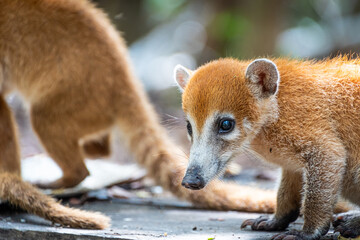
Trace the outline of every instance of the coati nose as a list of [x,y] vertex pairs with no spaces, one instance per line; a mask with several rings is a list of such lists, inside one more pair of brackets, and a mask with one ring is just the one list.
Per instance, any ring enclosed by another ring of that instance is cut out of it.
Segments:
[[202,177],[198,175],[190,175],[186,174],[182,182],[182,186],[185,186],[183,187],[188,188],[194,190],[199,190],[205,187],[205,183]]

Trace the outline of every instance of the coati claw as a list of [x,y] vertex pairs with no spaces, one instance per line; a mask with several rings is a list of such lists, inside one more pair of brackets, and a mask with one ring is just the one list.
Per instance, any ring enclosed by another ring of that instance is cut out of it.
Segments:
[[246,226],[251,226],[252,230],[266,230],[265,227],[268,220],[268,218],[266,217],[262,217],[262,216],[256,219],[249,219],[244,221],[241,226],[241,229],[248,227]]
[[267,223],[269,220],[269,218],[267,217],[261,217],[263,216],[260,217],[256,219],[255,220],[251,227],[253,231],[254,230],[268,230],[267,227]]
[[240,228],[243,229],[247,227],[248,226],[250,226],[254,223],[255,219],[249,219],[245,220],[242,224]]

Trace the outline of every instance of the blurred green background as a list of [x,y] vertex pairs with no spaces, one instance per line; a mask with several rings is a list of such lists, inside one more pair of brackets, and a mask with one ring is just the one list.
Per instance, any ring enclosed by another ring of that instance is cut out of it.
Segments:
[[175,64],[181,64],[192,69],[208,61],[221,57],[234,57],[242,59],[271,56],[287,56],[299,58],[320,58],[336,55],[340,53],[358,53],[360,49],[360,0],[249,0],[245,1],[227,0],[220,1],[200,0],[92,0],[106,12],[119,31],[121,31],[129,46],[132,59],[137,74],[148,90],[159,90],[173,86],[172,71]]

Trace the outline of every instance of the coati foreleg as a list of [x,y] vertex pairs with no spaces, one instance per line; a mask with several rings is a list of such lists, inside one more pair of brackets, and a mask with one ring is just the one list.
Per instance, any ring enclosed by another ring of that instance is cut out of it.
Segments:
[[251,219],[244,221],[240,228],[243,228],[250,225],[253,230],[276,231],[283,230],[287,228],[290,223],[296,220],[299,215],[300,211],[301,203],[301,191],[303,182],[301,173],[287,170],[282,170],[282,176],[281,183],[277,195],[277,205],[276,212],[273,218],[262,217],[255,219]]
[[327,147],[325,151],[320,147],[313,149],[302,149],[302,157],[306,160],[304,170],[304,190],[303,205],[304,223],[302,231],[293,230],[273,236],[273,239],[290,236],[294,237],[294,239],[319,239],[323,235],[328,232],[335,206],[344,174],[346,159],[346,152],[340,141],[335,138],[333,138],[322,145]]

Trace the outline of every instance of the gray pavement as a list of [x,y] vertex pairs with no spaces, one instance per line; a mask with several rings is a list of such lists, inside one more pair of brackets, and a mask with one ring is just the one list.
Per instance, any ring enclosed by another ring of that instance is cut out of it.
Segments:
[[[69,229],[51,225],[51,223],[33,215],[11,211],[0,211],[0,239],[36,240],[61,239],[91,240],[104,239],[121,239],[125,240],[142,239],[146,240],[151,239],[207,240],[213,238],[216,240],[226,240],[251,239],[255,240],[268,239],[275,233],[271,232],[256,232],[249,229],[241,230],[240,226],[243,220],[260,216],[260,214],[234,212],[210,211],[191,208],[189,204],[177,201],[169,200],[152,202],[139,200],[110,201],[86,203],[82,208],[102,212],[112,218],[112,224],[111,228],[103,231]],[[301,219],[291,226],[291,228],[301,228]]]

